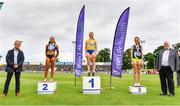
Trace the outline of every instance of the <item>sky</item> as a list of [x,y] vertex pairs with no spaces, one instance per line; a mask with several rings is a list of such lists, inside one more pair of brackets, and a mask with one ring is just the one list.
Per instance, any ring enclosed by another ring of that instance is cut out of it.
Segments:
[[[135,36],[140,36],[141,40],[145,40],[144,47],[144,53],[153,52],[158,46],[162,45],[164,41],[169,41],[171,45],[180,41],[180,0],[0,0],[4,2],[4,4],[0,11],[0,54],[3,56],[2,61],[5,62],[5,57],[8,50],[13,48],[14,41],[19,40],[23,41],[21,48],[24,52],[26,62],[37,63],[45,61],[45,46],[48,42],[51,35],[55,37],[60,49],[60,53],[59,58],[61,62],[72,62],[74,55],[74,46],[71,42],[75,40],[77,24],[79,13],[83,5],[85,4],[85,23],[84,42],[88,37],[88,32],[94,32],[94,36],[97,42],[98,50],[105,48],[112,48],[115,30],[117,22],[121,14],[126,8],[130,7],[130,13],[125,46],[125,49],[130,48],[134,44],[133,40]],[[84,61],[86,56],[83,56]]]

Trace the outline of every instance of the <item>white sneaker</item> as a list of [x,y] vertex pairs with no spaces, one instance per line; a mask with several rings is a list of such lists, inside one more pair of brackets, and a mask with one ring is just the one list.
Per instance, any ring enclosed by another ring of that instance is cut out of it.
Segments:
[[53,79],[51,77],[50,82],[53,82]]
[[134,87],[137,87],[137,83],[134,83]]
[[141,87],[140,83],[137,83],[137,86],[140,87]]
[[47,78],[46,78],[42,81],[47,82]]

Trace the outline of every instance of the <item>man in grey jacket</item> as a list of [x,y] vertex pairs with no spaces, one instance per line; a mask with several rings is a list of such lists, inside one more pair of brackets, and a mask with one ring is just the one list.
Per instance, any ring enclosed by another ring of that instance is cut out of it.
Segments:
[[161,84],[161,88],[162,92],[160,95],[160,96],[164,96],[167,95],[167,87],[168,85],[169,94],[170,92],[169,96],[173,96],[175,95],[174,88],[173,72],[179,70],[179,59],[178,54],[176,50],[170,48],[170,45],[168,41],[165,41],[164,44],[164,49],[160,51],[158,55],[157,56],[156,63],[156,67],[159,72],[160,80]]

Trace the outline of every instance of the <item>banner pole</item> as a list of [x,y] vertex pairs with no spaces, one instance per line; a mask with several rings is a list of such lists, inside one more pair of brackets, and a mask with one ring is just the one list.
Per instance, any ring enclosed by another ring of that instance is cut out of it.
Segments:
[[76,87],[76,77],[75,64],[75,49],[76,41],[72,41],[73,49],[73,71],[75,76],[74,79],[74,83]]
[[110,87],[112,87],[112,72],[110,72]]
[[77,79],[76,81],[77,78],[75,74],[75,87],[77,84]]

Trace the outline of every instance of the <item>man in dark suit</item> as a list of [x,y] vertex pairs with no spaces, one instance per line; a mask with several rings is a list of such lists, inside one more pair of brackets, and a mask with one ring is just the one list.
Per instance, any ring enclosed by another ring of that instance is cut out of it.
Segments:
[[161,85],[162,94],[160,94],[160,96],[164,96],[167,95],[167,87],[168,85],[169,93],[170,93],[169,96],[173,96],[175,95],[174,88],[173,72],[179,70],[179,59],[178,54],[176,50],[170,48],[170,45],[168,41],[165,41],[164,44],[164,49],[160,51],[157,57],[156,62],[156,67],[159,72],[160,79]]
[[3,92],[2,96],[7,96],[8,91],[10,82],[13,75],[13,73],[15,73],[15,77],[16,85],[15,90],[16,96],[20,96],[21,95],[20,92],[20,77],[21,73],[24,60],[24,56],[23,51],[20,50],[21,42],[21,41],[16,40],[14,44],[14,48],[11,50],[9,50],[6,56],[6,60],[7,64],[5,71],[7,72],[7,75],[5,83]]

